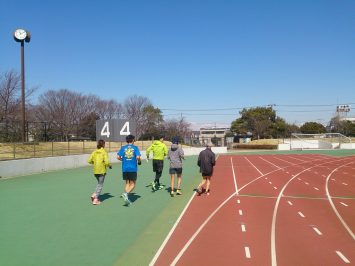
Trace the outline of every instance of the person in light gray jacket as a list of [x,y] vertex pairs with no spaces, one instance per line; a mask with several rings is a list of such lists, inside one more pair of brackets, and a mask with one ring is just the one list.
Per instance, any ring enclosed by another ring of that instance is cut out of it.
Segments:
[[184,152],[182,148],[178,146],[178,140],[177,138],[173,138],[172,142],[172,146],[170,148],[168,152],[168,159],[170,160],[170,164],[169,173],[171,177],[171,182],[170,193],[171,197],[174,197],[175,193],[174,189],[175,181],[175,176],[177,176],[177,185],[176,194],[178,195],[182,195],[181,189],[182,169],[182,159],[184,159]]

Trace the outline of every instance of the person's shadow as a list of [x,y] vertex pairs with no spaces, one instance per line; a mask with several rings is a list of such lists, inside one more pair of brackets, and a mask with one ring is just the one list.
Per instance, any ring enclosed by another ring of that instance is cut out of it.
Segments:
[[101,202],[102,202],[110,198],[115,197],[109,193],[105,193],[101,195],[100,196],[99,198]]
[[141,199],[141,196],[135,193],[130,193],[130,200],[132,203],[139,199],[140,197]]

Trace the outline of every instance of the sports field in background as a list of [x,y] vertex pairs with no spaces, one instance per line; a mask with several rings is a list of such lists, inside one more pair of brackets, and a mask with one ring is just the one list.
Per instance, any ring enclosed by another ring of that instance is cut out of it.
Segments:
[[[120,196],[123,189],[123,184],[120,163],[115,163],[112,170],[108,171],[103,190],[102,204],[98,206],[91,205],[90,196],[96,186],[96,182],[90,166],[74,169],[58,171],[6,179],[0,179],[0,192],[2,200],[0,204],[0,233],[1,237],[0,246],[1,265],[135,265],[148,265],[159,248],[193,194],[193,190],[200,181],[200,175],[196,164],[197,156],[186,157],[184,164],[182,188],[183,195],[171,198],[167,190],[158,191],[153,193],[147,185],[154,179],[151,164],[144,161],[140,167],[132,206],[126,207]],[[336,156],[346,156],[355,154],[354,150],[337,151],[300,151],[282,152],[288,154],[292,153],[313,154],[318,153]],[[168,161],[165,161],[165,167],[161,180],[169,188]],[[265,151],[239,154],[269,154],[272,152]],[[218,182],[217,178],[211,182]]]

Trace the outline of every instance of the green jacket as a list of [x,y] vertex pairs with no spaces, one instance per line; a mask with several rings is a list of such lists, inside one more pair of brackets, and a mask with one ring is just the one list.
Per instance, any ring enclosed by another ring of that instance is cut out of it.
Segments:
[[106,167],[110,166],[109,158],[107,152],[103,149],[105,148],[102,148],[98,149],[93,152],[92,153],[89,158],[88,161],[89,164],[93,164],[93,170],[94,174],[105,174],[106,172]]
[[168,154],[168,150],[166,145],[162,142],[159,140],[155,140],[151,146],[146,150],[146,155],[148,159],[151,151],[153,152],[153,159],[158,160],[164,160],[164,157]]

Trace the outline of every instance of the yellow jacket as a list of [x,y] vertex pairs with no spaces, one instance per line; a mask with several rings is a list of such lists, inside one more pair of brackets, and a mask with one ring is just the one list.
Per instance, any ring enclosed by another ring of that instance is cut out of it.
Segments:
[[152,145],[150,145],[146,151],[146,155],[148,159],[151,151],[152,153],[153,151],[153,159],[158,160],[164,160],[164,157],[168,154],[168,150],[167,147],[164,142],[163,142],[159,140],[155,140]]
[[110,164],[108,154],[104,149],[105,148],[102,148],[98,149],[93,152],[92,153],[89,158],[88,161],[89,164],[93,164],[93,170],[94,174],[105,174],[106,172],[106,168],[111,165]]

